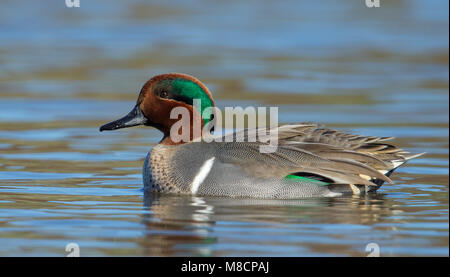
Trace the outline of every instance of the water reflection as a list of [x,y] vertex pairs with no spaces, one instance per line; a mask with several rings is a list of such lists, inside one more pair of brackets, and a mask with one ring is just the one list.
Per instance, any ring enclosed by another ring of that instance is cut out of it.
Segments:
[[214,213],[214,207],[207,204],[201,197],[161,196],[157,194],[144,192],[144,208],[148,209],[151,213],[144,214],[143,221],[146,227],[144,245],[146,255],[157,256],[169,256],[180,255],[180,251],[179,246],[188,245],[201,245],[191,249],[192,255],[209,256],[213,253],[207,248],[209,244],[213,244],[218,238],[211,236],[211,227],[216,223],[211,217]]
[[[248,254],[259,255],[266,255],[270,253],[277,255],[293,255],[284,249],[291,243],[296,244],[300,247],[312,247],[316,252],[320,247],[323,255],[332,254],[335,249],[331,246],[340,242],[331,240],[327,243],[317,243],[325,233],[336,231],[335,236],[340,237],[338,230],[345,230],[349,232],[366,232],[370,230],[370,226],[378,223],[393,215],[402,213],[402,211],[393,207],[391,201],[384,199],[383,194],[374,194],[337,198],[327,198],[288,200],[273,200],[243,199],[212,197],[199,197],[172,195],[164,195],[144,192],[144,208],[150,212],[143,215],[143,223],[146,227],[145,238],[142,242],[146,255],[159,256],[188,255],[203,256],[226,255],[226,251],[222,249],[223,240],[228,240],[220,235],[228,229],[232,230],[236,239],[250,240],[257,244],[267,242],[266,239],[273,236],[274,245],[279,247],[276,251],[258,252],[258,249],[247,249]],[[282,237],[286,228],[291,232],[298,233],[310,239],[295,241],[291,241],[287,246]],[[345,249],[354,254],[352,248]],[[276,238],[278,233],[280,237]]]

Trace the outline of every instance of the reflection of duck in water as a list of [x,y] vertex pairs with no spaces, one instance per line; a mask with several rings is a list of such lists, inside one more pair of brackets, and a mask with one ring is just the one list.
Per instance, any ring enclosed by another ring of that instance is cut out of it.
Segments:
[[[192,119],[189,126],[192,131],[194,122],[200,122],[204,128],[213,118],[214,100],[205,85],[193,77],[185,74],[172,73],[153,77],[143,86],[136,105],[130,113],[122,118],[102,126],[99,131],[112,130],[139,125],[153,126],[163,132],[164,137],[158,145],[154,147],[147,157],[143,168],[144,185],[151,190],[197,195],[266,198],[282,198],[280,199],[326,196],[339,196],[345,193],[358,193],[376,190],[386,181],[391,183],[389,176],[395,169],[409,159],[417,157],[384,142],[391,138],[383,138],[352,135],[310,124],[284,125],[277,128],[277,146],[275,151],[270,153],[261,153],[260,146],[268,145],[262,142],[204,142],[199,136],[194,138],[194,132],[190,131],[190,142],[174,142],[170,136],[171,128],[180,121],[170,117],[173,108],[186,108]],[[201,99],[201,105],[197,108],[193,106],[194,99]],[[251,130],[237,135],[247,134],[256,131]]]
[[158,195],[144,191],[144,207],[151,212],[144,215],[143,222],[146,226],[145,239],[141,241],[145,249],[145,255],[152,256],[166,256],[187,255],[210,256],[211,252],[209,248],[212,244],[216,243],[216,238],[211,235],[211,226],[216,224],[210,217],[214,212],[214,208],[206,203],[202,198],[179,195]]
[[[251,230],[258,233],[262,243],[276,244],[281,242],[273,241],[265,241],[264,235],[269,233],[269,237],[288,235],[292,237],[314,236],[319,240],[321,236],[328,237],[333,231],[328,229],[332,223],[334,231],[337,226],[362,226],[354,231],[359,234],[363,225],[372,225],[395,213],[388,200],[384,200],[381,194],[371,194],[358,197],[293,199],[289,200],[275,199],[252,199],[217,197],[199,197],[186,195],[158,194],[146,192],[144,196],[144,206],[149,212],[144,214],[143,223],[146,229],[144,238],[139,240],[145,255],[154,256],[206,256],[231,255],[247,251],[251,255],[258,255],[271,249],[234,249],[229,246],[246,239],[246,235],[251,237],[250,244],[258,243]],[[325,246],[317,241],[309,243],[300,240],[297,246],[316,248]],[[329,244],[327,249],[319,250],[325,253],[331,249]],[[287,234],[284,225],[290,226]]]

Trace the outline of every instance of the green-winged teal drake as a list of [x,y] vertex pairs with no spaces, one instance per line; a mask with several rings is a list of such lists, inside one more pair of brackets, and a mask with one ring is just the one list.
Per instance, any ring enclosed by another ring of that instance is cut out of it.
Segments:
[[[202,99],[200,115],[206,107],[214,107],[214,101],[208,88],[196,78],[185,74],[171,73],[156,76],[147,81],[141,90],[136,105],[130,113],[122,118],[102,126],[99,131],[143,125],[155,127],[163,133],[163,138],[147,155],[143,169],[144,188],[155,191],[199,195],[264,198],[294,198],[339,196],[345,193],[362,193],[376,190],[385,182],[393,183],[389,177],[394,170],[408,160],[421,154],[413,155],[385,142],[392,137],[357,136],[322,127],[316,124],[306,123],[278,126],[278,147],[274,153],[262,153],[257,149],[263,142],[206,142],[193,136],[193,131],[188,142],[174,142],[170,135],[171,127],[179,120],[170,118],[171,110],[175,107],[186,107],[191,115],[198,114],[193,104],[193,99]],[[208,120],[201,119],[202,127]]]

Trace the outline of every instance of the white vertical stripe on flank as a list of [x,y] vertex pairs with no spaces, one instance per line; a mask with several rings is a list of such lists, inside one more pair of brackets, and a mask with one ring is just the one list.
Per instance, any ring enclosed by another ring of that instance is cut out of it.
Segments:
[[209,173],[213,165],[215,157],[209,158],[211,159],[206,160],[197,173],[192,182],[191,186],[191,190],[192,194],[196,194],[200,185],[205,179]]

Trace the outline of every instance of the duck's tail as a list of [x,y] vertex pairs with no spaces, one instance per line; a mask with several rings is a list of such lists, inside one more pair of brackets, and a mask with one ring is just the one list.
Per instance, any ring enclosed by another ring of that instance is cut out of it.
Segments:
[[[370,177],[361,175],[364,178],[370,181],[375,184],[374,186],[360,185],[359,184],[355,185],[333,184],[328,185],[329,189],[333,192],[346,193],[352,193],[357,194],[362,193],[375,192],[384,184],[385,180],[379,179],[370,179]],[[425,154],[425,152],[417,154],[411,154],[407,152],[404,152],[404,156],[400,159],[388,161],[392,164],[392,169],[388,170],[377,170],[388,178],[397,168],[398,168],[404,164],[411,159],[419,157]]]

